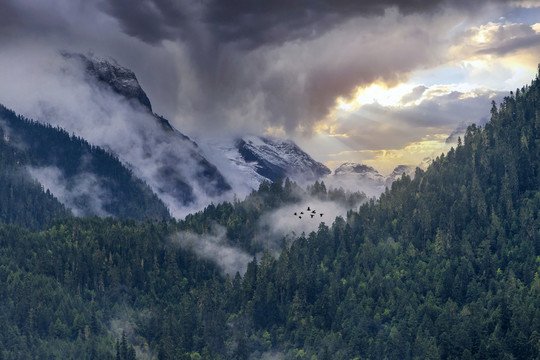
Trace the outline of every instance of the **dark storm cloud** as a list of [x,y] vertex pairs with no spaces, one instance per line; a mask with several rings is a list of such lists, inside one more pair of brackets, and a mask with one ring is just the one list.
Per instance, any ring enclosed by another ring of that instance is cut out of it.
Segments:
[[251,48],[266,44],[316,36],[337,24],[357,16],[382,16],[388,8],[397,8],[401,14],[431,13],[445,6],[456,8],[473,10],[486,3],[505,2],[504,0],[485,0],[472,2],[467,0],[383,0],[379,1],[353,0],[300,0],[296,1],[284,0],[265,1],[243,0],[201,0],[197,1],[177,0],[145,0],[134,3],[128,0],[106,0],[104,8],[109,14],[117,19],[126,33],[130,35],[151,43],[178,38],[188,38],[190,34],[189,23],[202,22],[218,42],[234,42],[246,47]]
[[187,9],[182,6],[181,2],[174,0],[143,0],[139,1],[123,0],[110,0],[105,2],[102,6],[105,11],[118,20],[122,28],[127,34],[138,38],[146,42],[155,43],[162,40],[178,38],[184,32],[186,23],[189,19],[186,17],[189,15]]
[[52,3],[50,7],[40,3],[30,5],[12,0],[4,0],[0,2],[0,41],[11,41],[31,32],[41,32],[48,31],[55,28],[61,27],[65,22],[61,19],[61,15],[55,13],[55,7]]
[[9,28],[20,21],[19,16],[15,8],[8,2],[0,1],[0,30]]
[[182,128],[189,132],[205,131],[222,127],[260,131],[268,126],[281,127],[288,133],[300,130],[310,133],[313,123],[326,117],[339,96],[349,96],[355,88],[376,81],[392,84],[400,81],[421,64],[435,64],[445,49],[436,50],[440,45],[438,35],[446,25],[431,20],[451,8],[470,13],[486,4],[503,0],[484,0],[472,2],[465,0],[383,0],[379,1],[353,0],[280,0],[266,1],[244,0],[143,0],[134,5],[128,0],[103,0],[99,8],[115,19],[125,33],[146,43],[178,47],[181,56],[177,58],[179,91],[177,105],[177,121],[185,124]]

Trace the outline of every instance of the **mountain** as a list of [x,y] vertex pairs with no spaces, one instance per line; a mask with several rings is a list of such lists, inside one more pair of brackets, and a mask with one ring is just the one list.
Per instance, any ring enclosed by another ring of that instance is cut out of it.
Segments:
[[408,176],[414,177],[415,169],[416,171],[416,166],[408,165],[398,165],[386,178],[385,182],[387,187],[390,187],[393,182],[401,178],[403,174],[410,175]]
[[341,165],[334,171],[334,175],[340,176],[351,175],[359,175],[357,176],[373,179],[373,181],[383,181],[383,176],[379,172],[372,167],[362,164],[348,162]]
[[[102,149],[91,145],[83,139],[71,136],[64,130],[32,121],[17,115],[12,111],[0,105],[0,140],[1,154],[0,170],[3,185],[0,189],[8,193],[0,203],[0,218],[5,222],[18,224],[34,228],[43,226],[55,218],[70,215],[63,206],[76,215],[91,215],[125,217],[141,220],[146,218],[159,219],[170,217],[167,209],[146,184],[137,178],[113,156]],[[14,214],[21,214],[11,209],[25,206],[32,209],[32,215],[13,217]],[[28,196],[35,198],[29,203],[34,205],[30,207],[26,203]],[[63,205],[57,204],[58,199]]]
[[79,123],[71,126],[77,130],[77,134],[90,141],[109,150],[118,156],[124,163],[129,165],[135,174],[146,182],[177,216],[183,212],[185,207],[200,206],[209,197],[218,197],[231,190],[231,186],[217,168],[209,162],[197,144],[172,126],[168,120],[152,112],[151,102],[139,83],[133,71],[119,65],[115,60],[99,58],[93,55],[62,54],[67,61],[76,65],[85,73],[86,82],[92,89],[91,98],[84,101],[95,102],[95,107],[105,107],[111,115],[109,119],[97,118],[89,123]]
[[317,180],[331,172],[326,166],[316,161],[299,147],[292,140],[281,140],[274,138],[262,136],[248,136],[236,141],[233,154],[237,156],[231,158],[236,164],[244,166],[245,169],[252,173],[252,177],[259,179],[266,179],[274,182],[278,177],[284,179],[287,177],[300,182],[309,182]]

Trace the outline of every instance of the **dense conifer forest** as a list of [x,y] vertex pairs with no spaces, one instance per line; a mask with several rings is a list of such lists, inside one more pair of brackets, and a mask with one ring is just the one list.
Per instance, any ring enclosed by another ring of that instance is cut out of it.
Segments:
[[[48,218],[58,218],[42,230],[29,220],[18,221],[19,216],[2,215],[2,221],[17,223],[0,225],[0,359],[250,359],[273,358],[298,359],[532,359],[540,357],[540,81],[538,77],[531,84],[508,95],[500,105],[492,104],[491,121],[482,127],[471,125],[457,147],[436,159],[425,172],[418,168],[413,179],[404,175],[376,200],[369,200],[316,231],[285,240],[277,257],[251,241],[261,229],[254,225],[264,213],[301,200],[301,194],[353,203],[362,196],[328,189],[320,182],[304,191],[288,180],[265,183],[243,201],[213,205],[182,220],[141,220],[62,217],[66,212],[50,194],[33,195],[32,201],[8,196],[3,209],[18,209],[31,220],[34,205],[49,209]],[[255,256],[243,274],[224,274],[212,261],[203,259],[173,240],[187,232],[203,235],[211,232],[214,223],[226,228],[226,243]],[[2,149],[2,169],[10,169],[17,156]]]
[[[79,137],[71,136],[64,130],[29,120],[0,105],[0,218],[2,222],[16,224],[34,229],[40,229],[49,224],[52,219],[68,215],[69,211],[28,174],[28,168],[44,169],[55,169],[58,173],[64,191],[73,193],[73,202],[82,213],[88,215],[96,213],[92,206],[98,196],[106,199],[98,199],[102,204],[102,212],[112,216],[133,218],[140,220],[147,218],[161,219],[170,217],[166,207],[144,182],[137,178],[115,157],[101,148],[91,145]],[[77,188],[78,182],[94,179],[93,186],[97,193],[78,193]]]

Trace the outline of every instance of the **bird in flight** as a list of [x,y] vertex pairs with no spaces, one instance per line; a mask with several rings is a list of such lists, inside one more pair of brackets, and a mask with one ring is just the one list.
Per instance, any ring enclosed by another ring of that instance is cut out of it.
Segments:
[[[311,209],[310,205],[309,207],[308,205],[306,212],[306,216],[309,215],[313,219],[316,214],[319,214],[321,218],[322,218],[324,214],[321,212],[318,213],[315,209]],[[297,210],[294,214],[296,216],[300,219],[302,219],[302,217],[304,214],[304,212],[302,211],[298,212]]]

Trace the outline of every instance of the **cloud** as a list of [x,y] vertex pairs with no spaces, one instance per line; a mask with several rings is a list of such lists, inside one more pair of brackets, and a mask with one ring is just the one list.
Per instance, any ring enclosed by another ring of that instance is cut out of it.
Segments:
[[468,93],[447,89],[443,93],[437,87],[422,90],[422,94],[419,98],[416,88],[405,96],[407,102],[412,97],[416,98],[418,105],[412,106],[385,107],[375,103],[363,106],[353,112],[338,112],[336,119],[328,131],[338,134],[347,134],[347,137],[340,138],[341,142],[351,149],[358,150],[380,150],[400,148],[410,143],[419,141],[426,136],[440,134],[450,134],[459,124],[484,123],[489,119],[491,101],[501,99],[504,94],[483,89],[477,89]]
[[359,191],[365,194],[369,198],[378,197],[385,190],[386,184],[386,179],[383,177],[376,177],[364,176],[357,174],[346,174],[336,175],[334,174],[325,178],[324,181],[327,186],[335,188],[342,188],[349,191]]
[[52,166],[46,167],[26,167],[30,176],[42,184],[44,188],[49,190],[60,202],[70,209],[75,216],[80,216],[97,215],[101,217],[111,216],[104,208],[111,203],[113,195],[101,186],[101,182],[94,174],[83,172],[68,180],[59,168]]
[[226,233],[226,229],[218,224],[213,224],[211,233],[203,234],[198,234],[191,232],[180,232],[173,235],[171,241],[175,244],[191,250],[200,257],[213,262],[226,274],[232,277],[238,272],[242,275],[245,273],[248,263],[252,261],[253,256],[243,251],[228,244]]
[[0,2],[0,27],[3,31],[7,31],[11,28],[15,26],[20,20],[19,15],[10,2]]
[[417,102],[417,101],[421,101],[422,97],[428,88],[429,87],[427,87],[423,85],[418,85],[420,86],[415,87],[412,91],[405,95],[399,100],[402,104],[406,105]]
[[[484,89],[466,89],[459,85],[411,86],[409,92],[404,93],[395,106],[382,106],[375,99],[370,103],[359,106],[354,109],[337,109],[332,120],[319,128],[320,135],[332,138],[330,153],[320,155],[327,166],[335,168],[346,162],[364,163],[374,167],[383,174],[389,173],[399,164],[417,166],[425,156],[438,156],[456,143],[460,130],[473,123],[484,124],[490,119],[491,101],[500,102],[507,92]],[[317,145],[308,142],[303,144],[307,152],[317,152]],[[451,137],[452,141],[445,141]]]
[[263,354],[256,353],[256,357],[257,356],[262,360],[284,360],[285,358],[285,354],[275,350],[272,351],[263,353]]
[[[333,223],[336,217],[346,218],[347,211],[357,207],[367,199],[363,196],[353,196],[350,191],[344,192],[346,199],[340,198],[334,200],[330,198],[324,200],[316,196],[312,196],[303,190],[299,190],[294,196],[302,199],[293,204],[283,206],[264,213],[253,226],[255,227],[254,236],[250,241],[274,256],[278,257],[282,249],[283,240],[293,241],[303,233],[308,234],[318,230],[321,223]],[[209,233],[199,234],[190,231],[178,232],[171,237],[171,242],[176,245],[191,250],[200,257],[213,262],[226,274],[233,276],[238,272],[243,276],[247,268],[247,264],[252,261],[254,256],[261,260],[263,253],[251,254],[230,244],[235,239],[228,239],[226,228],[214,222]],[[249,202],[251,198],[247,198],[241,206],[258,206]],[[312,218],[307,210],[308,206],[316,212]],[[295,213],[305,212],[301,219]],[[335,189],[328,187],[330,193]],[[357,187],[354,191],[362,190]]]
[[[471,125],[464,122],[463,122],[449,135],[445,141],[445,143],[450,144],[457,144],[459,138],[461,138],[461,141],[463,141],[464,135],[466,132],[468,125]],[[484,124],[479,124],[482,125]]]
[[507,22],[501,23],[490,22],[480,26],[470,28],[460,36],[456,38],[456,43],[452,51],[456,53],[467,54],[472,57],[475,55],[493,55],[502,56],[531,48],[540,46],[540,34],[536,32],[533,25]]
[[335,1],[326,0],[320,1],[305,0],[292,2],[284,0],[277,0],[267,3],[263,3],[246,0],[211,0],[202,2],[161,0],[147,0],[138,2],[136,6],[125,0],[108,0],[103,2],[102,8],[119,22],[125,32],[144,41],[153,42],[182,38],[186,38],[202,28],[215,43],[235,43],[251,48],[298,39],[312,38],[354,17],[384,16],[386,9],[395,8],[402,14],[429,14],[446,7],[451,7],[471,11],[478,9],[483,4],[491,1],[479,1],[472,3],[468,1],[448,1],[442,0],[428,1],[400,0],[366,1],[343,0]]
[[[14,97],[10,92],[25,85],[30,95],[51,85],[74,86],[75,93],[82,89],[68,82],[43,81],[42,72],[51,70],[47,57],[42,56],[41,47],[83,52],[89,49],[98,54],[110,55],[134,71],[153,104],[154,111],[164,115],[180,130],[196,139],[232,137],[275,130],[299,143],[299,139],[316,138],[319,124],[326,123],[333,129],[326,134],[337,137],[338,148],[332,151],[318,144],[304,148],[320,161],[331,161],[327,153],[361,149],[380,150],[383,144],[389,149],[400,149],[426,135],[445,132],[449,134],[458,123],[450,124],[469,106],[469,115],[474,118],[479,112],[474,106],[489,110],[479,99],[449,99],[458,93],[429,102],[427,97],[440,74],[440,66],[460,68],[459,75],[479,87],[498,85],[495,89],[506,89],[517,81],[513,65],[503,64],[503,59],[528,53],[528,67],[533,62],[539,36],[533,27],[519,23],[531,18],[531,9],[515,13],[517,2],[499,0],[465,1],[436,0],[330,1],[283,1],[262,2],[219,0],[142,0],[133,5],[126,0],[102,0],[98,2],[57,0],[44,3],[27,0],[6,0],[0,6],[0,43],[5,61],[12,50],[24,55],[2,63],[5,69],[18,61],[40,64],[28,71],[15,70],[19,76],[7,75],[9,80],[0,84],[0,102],[6,103]],[[370,104],[346,119],[343,113],[337,123],[330,118],[339,98],[350,99],[358,89],[374,83],[389,88],[409,80],[419,72],[432,70],[430,77],[402,101],[410,102],[411,108],[397,112],[381,104]],[[466,68],[473,61],[487,62],[483,70]],[[450,110],[451,116],[429,113],[434,110]],[[73,102],[78,100],[69,94],[63,103]],[[524,72],[518,77],[530,80],[530,74]],[[459,104],[458,111],[444,104]],[[490,41],[479,42],[480,34]],[[511,13],[505,20],[499,19]]]
[[136,353],[136,359],[149,360],[153,359],[157,356],[150,350],[146,339],[138,334],[138,325],[142,324],[144,326],[151,321],[154,315],[150,310],[135,310],[124,304],[120,306],[114,306],[117,311],[114,315],[115,316],[110,322],[108,328],[116,340],[121,341],[123,335],[125,335],[128,344],[134,346]]
[[313,125],[327,117],[337,98],[350,96],[356,88],[376,81],[391,85],[407,79],[413,71],[439,65],[448,59],[448,48],[452,41],[448,36],[460,24],[477,15],[486,4],[496,4],[500,10],[509,7],[505,1],[415,1],[411,0],[355,1],[350,0],[293,2],[281,0],[264,3],[248,1],[211,0],[201,1],[145,0],[132,4],[125,0],[104,0],[97,2],[55,0],[45,6],[35,2],[9,0],[3,5],[10,17],[9,28],[25,36],[25,41],[38,38],[43,43],[66,46],[68,50],[85,51],[89,48],[106,55],[111,55],[135,71],[154,104],[154,110],[167,116],[183,132],[200,137],[261,133],[270,128],[282,129],[290,137],[296,134],[311,135]]
[[[198,126],[207,131],[211,123],[221,132],[224,126],[256,132],[269,127],[282,128],[289,134],[296,132],[309,134],[314,124],[326,117],[339,96],[348,96],[359,86],[378,81],[392,85],[402,80],[421,63],[434,61],[438,56],[439,46],[436,33],[432,32],[430,20],[423,29],[418,27],[418,21],[425,21],[414,16],[404,18],[394,11],[390,11],[383,18],[353,19],[317,38],[305,41],[291,41],[279,46],[266,46],[246,53],[225,51],[219,57],[219,64],[204,69],[208,72],[217,71],[212,77],[211,82],[205,82],[205,77],[196,77],[201,98],[186,97],[179,100],[190,104],[180,108],[191,107],[199,116]],[[449,26],[438,20],[438,27]],[[393,26],[394,22],[400,22],[401,28]],[[433,43],[433,47],[425,47],[426,42]],[[395,55],[396,51],[401,54],[398,59]]]
[[189,1],[149,0],[139,2],[137,6],[127,6],[125,0],[107,0],[99,7],[118,22],[121,29],[128,35],[147,43],[160,44],[175,50],[177,56],[179,84],[175,122],[190,134],[222,136],[223,132],[262,132],[268,128],[282,128],[289,136],[296,133],[310,135],[313,124],[325,118],[339,96],[349,96],[357,87],[377,81],[394,84],[407,78],[412,71],[439,64],[447,56],[448,32],[485,5],[496,3],[503,8],[504,1],[430,1],[388,0],[376,2],[343,0],[337,1],[305,1],[293,2],[280,0],[269,3],[246,1],[213,0],[196,2]]

